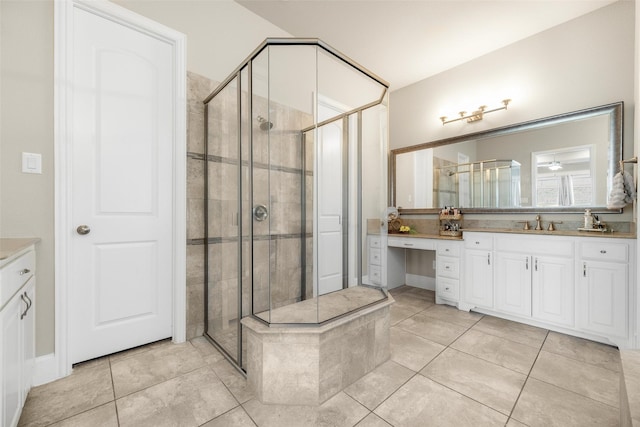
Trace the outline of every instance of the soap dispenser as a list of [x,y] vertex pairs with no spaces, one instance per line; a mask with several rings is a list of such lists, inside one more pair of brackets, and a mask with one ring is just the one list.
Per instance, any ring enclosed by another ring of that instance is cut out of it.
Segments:
[[584,220],[584,228],[589,229],[593,228],[593,217],[590,209],[585,209]]

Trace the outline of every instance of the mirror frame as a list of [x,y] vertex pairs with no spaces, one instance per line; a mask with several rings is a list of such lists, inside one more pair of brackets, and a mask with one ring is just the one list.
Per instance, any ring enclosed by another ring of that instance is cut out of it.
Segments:
[[[481,140],[496,136],[502,136],[582,119],[605,114],[610,114],[609,129],[610,136],[608,174],[608,182],[610,182],[617,172],[623,153],[623,101],[618,102],[538,119],[478,132],[448,138],[396,149],[390,151],[389,168],[389,206],[396,206],[396,156],[400,154],[462,142],[470,139]],[[464,208],[465,213],[522,213],[539,212],[560,213],[583,212],[586,206],[579,207],[555,207],[489,208]],[[440,212],[441,206],[431,208],[398,208],[400,214],[430,214]],[[609,209],[605,206],[588,206],[593,211],[599,213],[622,213],[622,209]]]

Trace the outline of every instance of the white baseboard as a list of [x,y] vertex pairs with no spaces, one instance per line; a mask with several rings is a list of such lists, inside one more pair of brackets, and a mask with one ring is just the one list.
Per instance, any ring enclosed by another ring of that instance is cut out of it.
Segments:
[[54,353],[50,353],[36,358],[35,362],[33,378],[33,386],[36,386],[48,383],[53,381],[59,379],[58,370],[58,364]]
[[435,278],[431,277],[411,274],[406,274],[405,281],[405,285],[421,288],[423,289],[435,291],[435,285],[436,283]]

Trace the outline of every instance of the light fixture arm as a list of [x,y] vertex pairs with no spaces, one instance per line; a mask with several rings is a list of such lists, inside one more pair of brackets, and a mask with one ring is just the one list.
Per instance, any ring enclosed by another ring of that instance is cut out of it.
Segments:
[[488,110],[485,109],[488,108],[484,105],[480,106],[477,110],[466,116],[466,111],[462,111],[459,113],[460,117],[454,119],[448,120],[446,116],[439,117],[443,125],[461,120],[465,120],[469,123],[477,121],[482,120],[485,114],[491,113],[497,111],[504,110],[508,110],[508,105],[511,101],[511,99],[504,99],[502,102],[503,106]]

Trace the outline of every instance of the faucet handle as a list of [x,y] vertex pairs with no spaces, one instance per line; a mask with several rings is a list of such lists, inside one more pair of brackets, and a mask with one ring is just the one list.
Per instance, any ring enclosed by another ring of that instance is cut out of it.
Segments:
[[523,223],[523,225],[524,223],[523,230],[530,230],[529,222],[527,221],[518,221],[518,223]]
[[548,231],[555,231],[556,229],[554,225],[555,224],[561,224],[564,222],[560,221],[551,221],[549,222]]

